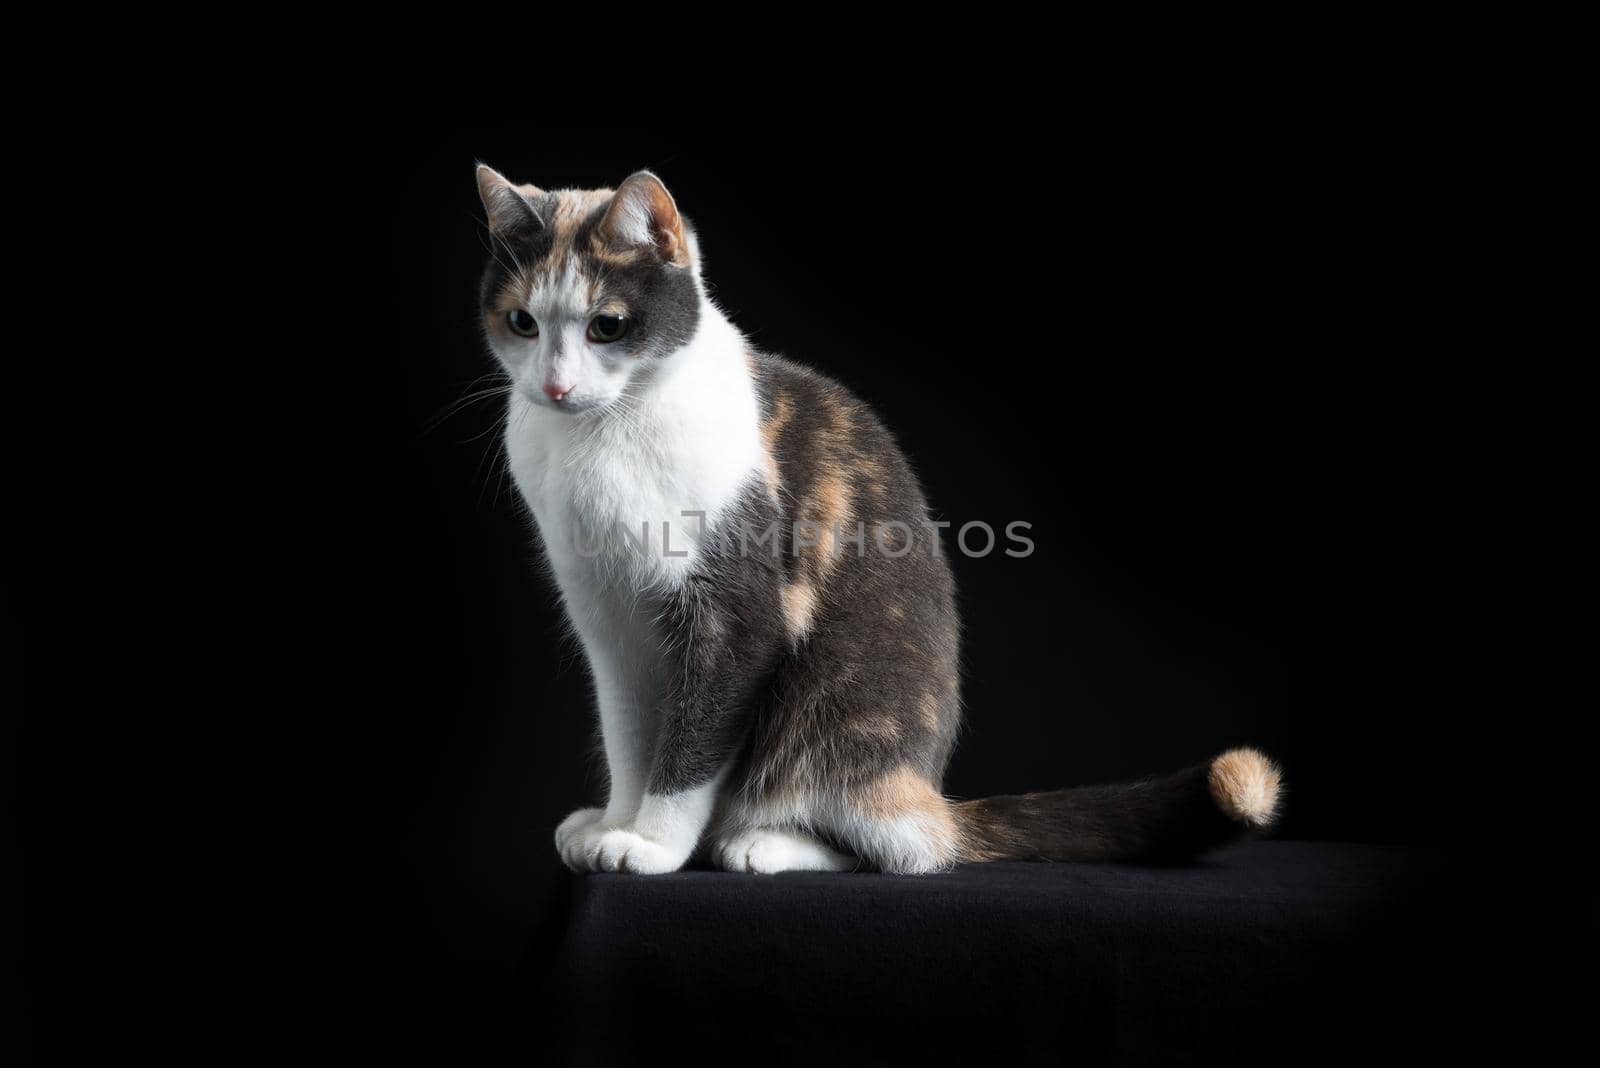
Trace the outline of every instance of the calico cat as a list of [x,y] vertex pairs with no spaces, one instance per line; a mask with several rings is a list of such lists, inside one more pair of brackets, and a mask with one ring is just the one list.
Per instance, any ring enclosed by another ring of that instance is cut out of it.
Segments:
[[1001,860],[1169,860],[1187,858],[1275,820],[1280,772],[1257,750],[1237,749],[1171,776],[1134,783],[952,802],[940,790],[961,714],[953,576],[915,475],[890,434],[868,406],[822,374],[753,348],[705,292],[697,236],[658,177],[640,171],[612,189],[546,191],[477,168],[491,251],[479,291],[486,340],[511,380],[504,441],[515,482],[532,512],[552,573],[592,674],[610,783],[606,807],[574,811],[554,832],[560,858],[575,871],[674,872],[698,853],[728,871],[845,870],[926,873],[960,862]]

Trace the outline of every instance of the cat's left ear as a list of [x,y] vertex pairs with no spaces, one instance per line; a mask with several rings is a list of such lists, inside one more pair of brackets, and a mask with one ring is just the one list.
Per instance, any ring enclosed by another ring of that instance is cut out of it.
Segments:
[[658,177],[648,171],[640,171],[627,178],[617,190],[599,226],[599,235],[606,244],[619,249],[644,247],[653,250],[662,262],[682,267],[690,264],[690,250],[682,218],[671,195]]
[[493,168],[481,163],[476,167],[476,178],[490,233],[503,234],[521,225],[543,226],[542,222],[529,201],[526,194]]

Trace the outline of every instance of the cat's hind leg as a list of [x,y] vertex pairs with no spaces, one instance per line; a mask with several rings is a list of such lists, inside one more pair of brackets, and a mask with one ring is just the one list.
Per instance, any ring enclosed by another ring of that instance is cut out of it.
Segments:
[[881,873],[920,874],[948,869],[961,855],[961,839],[952,807],[930,780],[908,765],[902,765],[843,791],[843,795],[823,817],[832,835]]
[[770,827],[756,827],[721,836],[712,843],[711,856],[717,866],[727,871],[773,874],[785,871],[851,871],[859,865],[857,858],[838,852],[814,836],[800,830]]

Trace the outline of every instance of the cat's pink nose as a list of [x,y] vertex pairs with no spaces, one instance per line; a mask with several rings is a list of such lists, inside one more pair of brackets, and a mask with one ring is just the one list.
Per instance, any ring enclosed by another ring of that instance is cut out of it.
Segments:
[[571,391],[573,387],[569,385],[565,386],[558,385],[554,383],[546,383],[543,387],[543,391],[552,401],[559,402],[563,400]]

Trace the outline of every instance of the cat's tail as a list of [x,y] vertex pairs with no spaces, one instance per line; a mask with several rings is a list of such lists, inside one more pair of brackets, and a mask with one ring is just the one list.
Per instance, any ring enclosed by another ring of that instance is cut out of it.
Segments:
[[1027,860],[1074,861],[1182,861],[1232,841],[1248,831],[1269,828],[1276,819],[1282,788],[1282,774],[1276,765],[1256,749],[1238,748],[1177,773],[1126,784],[1094,786],[958,802],[952,806],[959,835],[961,861]]

